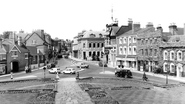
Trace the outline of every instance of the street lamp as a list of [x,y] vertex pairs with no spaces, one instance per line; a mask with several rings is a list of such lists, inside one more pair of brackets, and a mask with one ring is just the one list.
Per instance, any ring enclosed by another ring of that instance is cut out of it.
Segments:
[[170,71],[168,70],[166,74],[166,86],[168,83],[168,75]]
[[13,66],[11,61],[11,78],[13,81]]

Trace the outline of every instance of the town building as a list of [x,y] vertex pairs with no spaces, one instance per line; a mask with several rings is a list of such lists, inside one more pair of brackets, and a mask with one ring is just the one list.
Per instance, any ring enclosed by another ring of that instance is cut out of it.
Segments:
[[76,58],[78,58],[78,36],[76,36],[73,38],[72,49],[72,56]]
[[138,70],[141,71],[153,72],[156,67],[160,65],[162,55],[160,54],[161,52],[160,45],[163,40],[163,36],[168,34],[163,33],[162,28],[161,26],[158,26],[156,30],[153,25],[153,24],[149,22],[146,26],[145,31],[137,35],[137,54],[138,66]]
[[102,49],[104,46],[104,40],[103,36],[107,33],[104,31],[95,31],[89,30],[91,31],[84,31],[80,34],[78,34],[78,55],[77,55],[79,59],[95,60],[97,60],[101,58],[102,56]]
[[184,28],[176,28],[178,27],[174,24],[173,24],[169,26],[170,34],[170,36],[168,36],[168,40],[166,42],[162,42],[162,45],[161,43],[160,47],[162,51],[161,54],[163,55],[161,63],[162,63],[162,69],[164,69],[160,72],[164,73],[167,73],[171,75],[173,75],[179,77],[185,77],[185,57],[184,59],[185,55],[185,35],[184,31],[185,29],[185,25]]
[[132,29],[132,21],[133,20],[129,19],[128,24],[128,26],[124,26],[124,25],[120,27],[118,25],[118,21],[116,20],[112,20],[112,23],[111,24],[107,24],[106,27],[107,36],[106,34],[105,36],[105,50],[109,52],[108,53],[106,56],[106,61],[108,64],[109,65],[115,67],[117,66],[116,60],[117,52],[117,42],[116,37]]
[[137,68],[137,56],[136,58],[137,51],[136,53],[137,45],[137,34],[142,32],[144,30],[140,28],[140,24],[138,23],[134,23],[133,25],[131,20],[130,23],[131,21],[130,25],[132,26],[132,29],[127,32],[124,33],[116,37],[117,39],[117,54],[116,58],[117,66],[123,65],[125,69],[131,69],[136,70]]

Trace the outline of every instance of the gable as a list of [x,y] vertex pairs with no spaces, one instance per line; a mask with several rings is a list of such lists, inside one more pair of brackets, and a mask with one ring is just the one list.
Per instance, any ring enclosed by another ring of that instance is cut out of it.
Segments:
[[[37,33],[33,33],[26,41],[26,45],[29,46],[43,45],[44,41]],[[33,41],[34,41],[34,42],[33,43]]]
[[6,54],[6,51],[3,46],[1,49],[0,47],[0,54]]
[[21,54],[21,52],[15,44],[9,52],[14,51],[19,51]]

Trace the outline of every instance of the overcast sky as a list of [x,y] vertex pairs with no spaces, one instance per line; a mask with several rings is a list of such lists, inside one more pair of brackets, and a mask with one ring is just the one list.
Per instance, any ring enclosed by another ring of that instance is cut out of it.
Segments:
[[168,31],[168,27],[173,21],[179,27],[183,27],[185,22],[185,17],[184,12],[185,8],[183,0],[0,0],[0,11],[1,15],[0,22],[0,34],[4,31],[16,31],[23,30],[28,33],[36,29],[43,29],[50,34],[52,38],[57,37],[61,39],[71,39],[83,30],[97,30],[97,31],[105,29],[106,24],[111,23],[111,9],[113,6],[114,12],[114,18],[118,18],[119,22],[119,26],[123,25],[127,25],[128,18],[132,18],[133,22],[140,22],[142,28],[146,26],[147,22],[153,22],[154,26],[158,26],[159,23],[163,27],[164,31]]

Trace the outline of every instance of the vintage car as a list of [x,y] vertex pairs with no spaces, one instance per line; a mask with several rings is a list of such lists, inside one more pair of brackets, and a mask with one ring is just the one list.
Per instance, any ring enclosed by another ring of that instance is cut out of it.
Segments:
[[115,72],[115,76],[118,77],[128,78],[132,78],[132,72],[131,71],[126,69],[121,69],[123,70],[119,70]]

